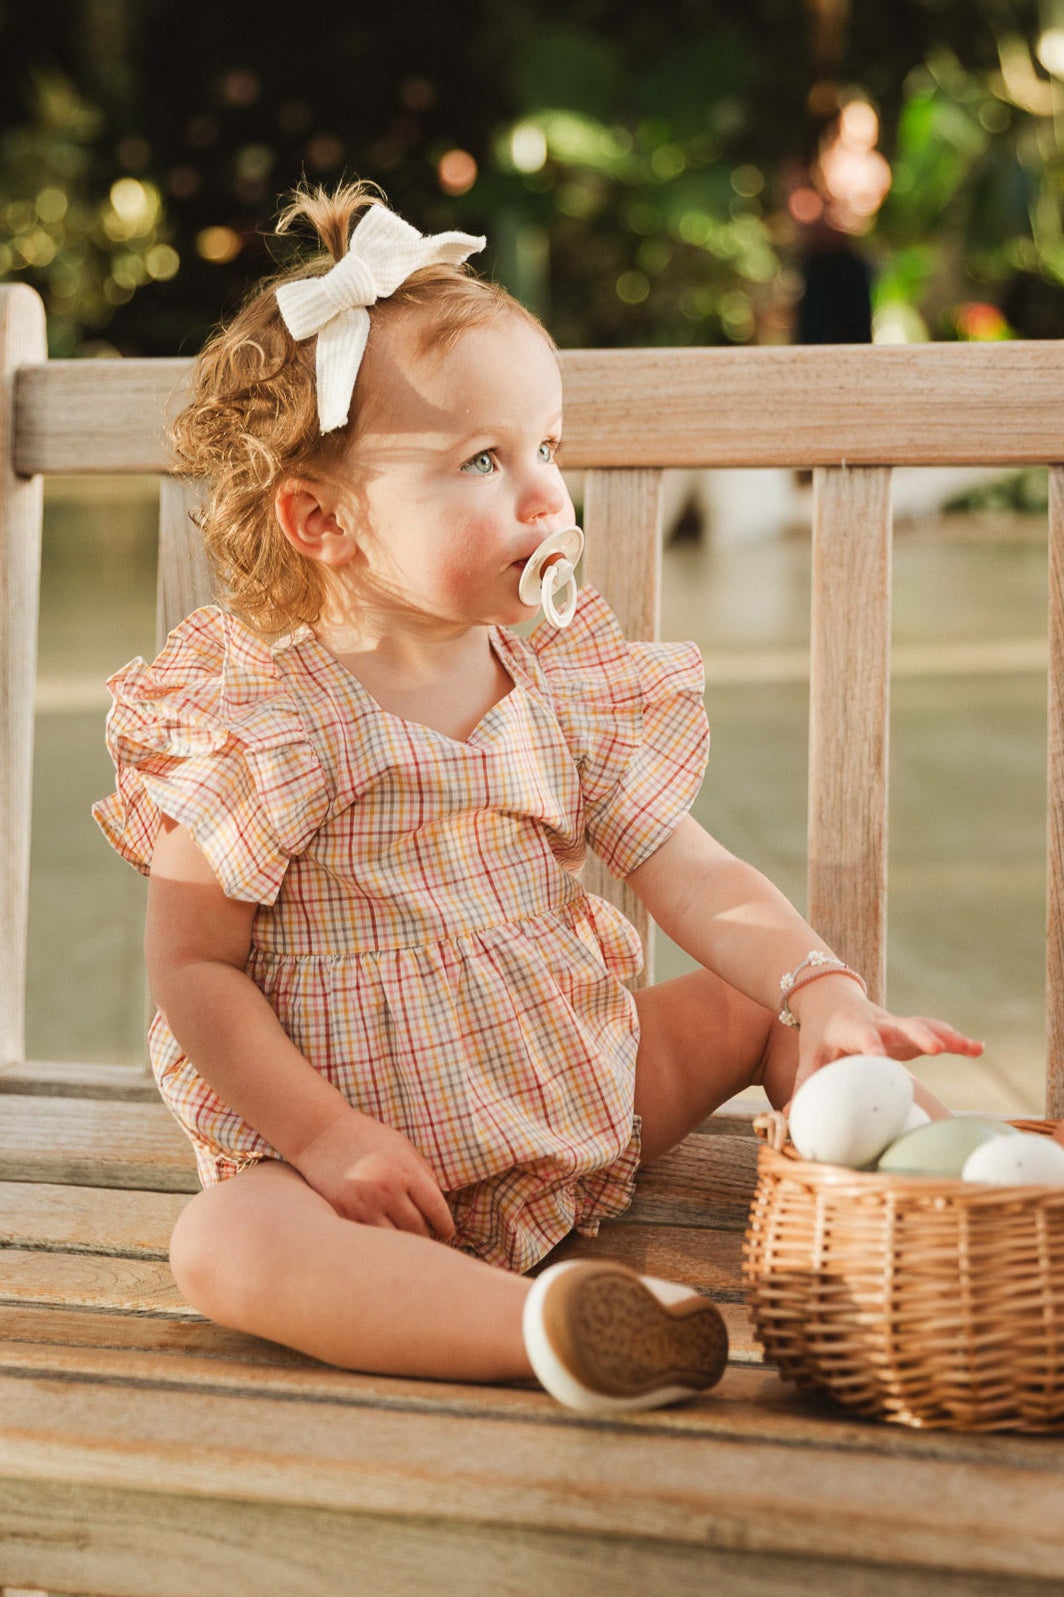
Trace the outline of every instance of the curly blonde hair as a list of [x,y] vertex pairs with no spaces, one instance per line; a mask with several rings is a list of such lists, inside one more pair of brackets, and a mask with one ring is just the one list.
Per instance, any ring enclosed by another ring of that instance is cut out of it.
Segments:
[[[316,237],[318,249],[259,285],[238,313],[211,338],[197,360],[191,400],[172,425],[171,438],[181,473],[205,486],[206,498],[197,515],[206,551],[226,605],[263,636],[278,637],[300,624],[314,625],[321,613],[326,594],[320,567],[295,550],[276,521],[274,492],[286,477],[325,474],[339,465],[357,439],[362,405],[357,381],[348,424],[322,437],[319,428],[315,380],[315,340],[295,341],[280,316],[275,291],[283,283],[325,273],[346,253],[353,228],[367,208],[384,200],[374,185],[350,182],[331,192],[321,188],[296,190],[277,220],[279,235],[306,225]],[[413,346],[416,357],[452,348],[465,330],[491,323],[506,314],[518,314],[550,341],[540,322],[504,289],[476,277],[469,268],[438,265],[416,271],[394,294],[371,308],[371,342],[376,328],[403,315],[420,317]]]

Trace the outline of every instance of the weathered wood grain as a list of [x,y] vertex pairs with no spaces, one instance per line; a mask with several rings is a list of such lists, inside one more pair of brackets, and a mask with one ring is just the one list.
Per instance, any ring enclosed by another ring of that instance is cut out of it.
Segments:
[[[532,1382],[506,1385],[459,1384],[340,1371],[274,1344],[196,1320],[182,1321],[87,1310],[77,1312],[43,1308],[18,1311],[0,1305],[0,1370],[102,1383],[269,1397],[323,1399],[352,1410],[379,1407],[397,1411],[519,1419],[569,1418]],[[1061,1458],[1064,1438],[917,1430],[859,1419],[824,1401],[801,1397],[775,1371],[746,1361],[730,1363],[719,1385],[698,1401],[652,1415],[654,1432],[769,1440],[807,1448],[907,1459],[928,1458],[971,1465],[1043,1468]]]
[[85,1098],[119,1099],[128,1101],[159,1103],[159,1093],[151,1077],[136,1066],[72,1062],[14,1061],[0,1068],[0,1095],[6,1094]]
[[192,360],[154,358],[128,361],[56,361],[22,366],[16,386],[15,468],[21,473],[156,473],[172,469],[165,430],[185,402]]
[[[2,1180],[0,1184],[0,1246],[113,1255],[120,1258],[165,1258],[172,1228],[188,1197],[167,1192]],[[684,1178],[701,1170],[701,1147],[670,1157],[670,1172],[658,1171],[651,1186],[646,1173],[631,1209],[618,1219],[603,1223],[602,1246],[611,1256],[645,1260],[638,1268],[669,1275],[673,1268],[695,1271],[675,1278],[739,1291],[741,1283],[738,1252],[743,1223],[720,1227],[715,1209],[707,1216],[704,1197],[697,1187],[687,1195],[683,1189]],[[703,1262],[707,1273],[704,1283],[697,1271]],[[736,1210],[745,1216],[750,1198]]]
[[[100,1349],[113,1350],[121,1361],[140,1353],[163,1353],[173,1358],[178,1369],[185,1359],[228,1360],[249,1365],[265,1362],[285,1369],[316,1362],[276,1344],[221,1327],[195,1316],[184,1320],[132,1313],[122,1309],[93,1310],[84,1306],[72,1307],[0,1302],[0,1340],[7,1350],[5,1356],[15,1369],[34,1347],[40,1349],[46,1365],[51,1350]],[[17,1357],[11,1349],[23,1350]]]
[[812,583],[808,841],[809,920],[831,947],[866,978],[873,999],[884,1000],[886,967],[888,750],[891,589],[890,471],[885,468],[821,469],[814,474],[813,579]]
[[113,1309],[125,1312],[190,1316],[194,1312],[183,1300],[173,1280],[167,1261],[150,1258],[129,1258],[89,1252],[72,1253],[19,1248],[1,1248],[0,1253],[0,1302],[71,1308]]
[[203,496],[194,486],[182,478],[164,477],[160,483],[160,505],[157,589],[157,645],[161,647],[170,631],[182,620],[200,606],[210,603],[214,597],[211,574],[198,528],[189,515]]
[[165,1258],[173,1225],[189,1198],[169,1193],[0,1180],[0,1246],[30,1247],[75,1252],[107,1253],[127,1257]]
[[[1048,342],[926,346],[565,351],[560,355],[566,394],[566,466],[597,468],[862,464],[1037,464],[1064,459],[1064,424],[1058,399],[1064,383],[1064,343]],[[16,469],[22,474],[169,470],[163,421],[182,404],[191,363],[183,360],[128,360],[119,362],[51,362],[24,367],[17,383]]]
[[[584,524],[587,541],[582,577],[604,595],[617,617],[626,637],[651,639],[659,637],[661,594],[662,483],[660,470],[590,470],[584,484]],[[587,888],[617,906],[637,929],[644,947],[644,968],[633,985],[642,988],[654,979],[654,928],[646,909],[630,887],[611,876],[602,863],[592,856],[585,867],[584,878]]]
[[35,679],[42,508],[42,480],[21,477],[11,464],[16,426],[12,397],[16,370],[23,363],[41,361],[46,354],[44,310],[38,295],[24,284],[0,286],[0,928],[0,1064],[24,1058],[25,999],[33,734],[33,692]]
[[508,1526],[781,1555],[1058,1580],[1064,1552],[1064,1525],[1057,1511],[1064,1447],[1057,1441],[990,1464],[943,1451],[833,1445],[829,1438],[797,1455],[793,1442],[693,1432],[685,1427],[686,1410],[607,1422],[559,1415],[544,1397],[541,1418],[463,1417],[457,1449],[453,1417],[379,1407],[359,1409],[357,1425],[345,1405],[292,1397],[285,1402],[214,1392],[207,1426],[199,1393],[30,1376],[0,1377],[0,1475],[17,1482],[67,1481],[74,1488],[125,1489],[134,1457],[140,1489],[167,1499],[229,1498],[401,1520],[426,1517],[451,1525]]
[[569,1236],[551,1255],[552,1260],[567,1258],[609,1258],[639,1272],[681,1282],[713,1295],[724,1293],[741,1296],[741,1252],[743,1237],[735,1232],[630,1223],[604,1222],[597,1239]]
[[188,1597],[192,1575],[198,1591],[224,1592],[231,1597],[349,1597],[355,1589],[364,1597],[471,1597],[482,1592],[514,1597],[549,1591],[556,1597],[643,1597],[662,1590],[674,1597],[703,1597],[710,1591],[731,1597],[1055,1597],[1060,1582],[941,1569],[888,1568],[860,1563],[672,1544],[631,1537],[620,1540],[508,1527],[498,1530],[419,1519],[383,1522],[361,1515],[224,1500],[163,1499],[129,1489],[68,1489],[43,1482],[5,1482],[0,1524],[6,1578],[66,1592],[76,1585],[116,1597]]
[[758,1143],[751,1136],[701,1131],[692,1134],[668,1154],[640,1172],[635,1199],[625,1218],[633,1222],[680,1226],[695,1225],[733,1231],[744,1231],[756,1183]]
[[0,1180],[37,1181],[190,1192],[198,1189],[194,1159],[188,1140],[161,1101],[136,1103],[9,1094],[0,1097]]
[[[0,1094],[0,1181],[119,1188],[141,1188],[151,1192],[194,1192],[198,1189],[192,1152],[185,1136],[161,1101],[136,1102]],[[743,1229],[756,1181],[757,1142],[750,1136],[699,1131],[639,1174],[635,1199],[620,1223],[703,1226],[733,1230]]]

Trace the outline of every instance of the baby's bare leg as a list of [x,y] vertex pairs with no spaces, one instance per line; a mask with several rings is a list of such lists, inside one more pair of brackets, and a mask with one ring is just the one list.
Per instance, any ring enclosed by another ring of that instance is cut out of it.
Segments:
[[340,1367],[377,1373],[467,1381],[502,1381],[532,1376],[521,1334],[521,1314],[531,1283],[436,1242],[393,1229],[372,1228],[343,1219],[289,1166],[269,1160],[198,1194],[180,1217],[171,1242],[171,1264],[178,1286],[191,1304],[216,1322],[275,1341]]
[[663,1154],[720,1105],[755,1083],[763,1085],[771,1103],[779,1108],[787,1101],[797,1066],[797,1034],[780,1023],[772,1012],[754,1002],[706,969],[640,991],[635,997],[640,1021],[640,1040],[636,1071],[635,1107],[642,1120],[643,1161],[649,1162]]
[[[790,1102],[798,1060],[798,1032],[782,1025],[775,1014],[743,995],[706,969],[640,991],[636,996],[641,1031],[636,1073],[635,1106],[643,1121],[643,1162],[650,1162],[674,1146],[705,1117],[730,1098],[755,1084],[763,1087],[772,1107],[782,1109]],[[950,1113],[921,1082],[914,1080],[914,1099],[934,1119]]]

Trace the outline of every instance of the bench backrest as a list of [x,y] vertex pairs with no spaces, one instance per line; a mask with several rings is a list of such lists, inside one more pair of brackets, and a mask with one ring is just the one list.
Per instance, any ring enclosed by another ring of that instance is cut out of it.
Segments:
[[[892,550],[891,469],[899,465],[1050,465],[1048,737],[1047,1113],[1064,1116],[1064,469],[1064,342],[861,347],[568,351],[561,354],[566,390],[566,466],[584,472],[585,577],[606,595],[630,637],[658,636],[663,470],[776,465],[814,470],[809,757],[808,914],[823,936],[883,994],[886,956],[888,750]],[[17,284],[0,289],[0,921],[0,1064],[22,1061],[33,700],[42,476],[83,472],[161,474],[159,616],[162,633],[210,595],[181,483],[167,474],[166,419],[180,407],[189,360],[47,361],[42,308],[34,292]],[[645,932],[644,913],[628,891],[598,874],[591,885],[616,900]]]

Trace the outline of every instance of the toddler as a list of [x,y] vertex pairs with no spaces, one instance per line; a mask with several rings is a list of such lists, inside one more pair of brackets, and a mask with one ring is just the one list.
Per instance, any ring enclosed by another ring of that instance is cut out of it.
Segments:
[[[980,1047],[942,1022],[889,1015],[763,876],[719,846],[687,813],[701,781],[707,740],[696,647],[626,642],[604,600],[571,577],[581,540],[561,471],[562,393],[554,345],[534,316],[464,264],[485,242],[455,232],[423,238],[361,185],[297,195],[280,226],[311,225],[323,249],[257,292],[199,358],[192,400],[175,425],[179,469],[207,486],[201,530],[226,600],[183,621],[152,666],[137,659],[113,677],[109,737],[118,790],[94,812],[111,844],[150,879],[146,949],[156,1013],[150,1047],[160,1091],[193,1143],[203,1188],[177,1222],[170,1258],[181,1292],[208,1317],[350,1369],[466,1381],[538,1379],[564,1404],[603,1413],[673,1401],[714,1384],[727,1356],[721,1316],[701,1294],[602,1262],[557,1263],[527,1277],[572,1230],[587,1236],[630,1203],[638,1166],[659,1157],[720,1103],[755,1081],[781,1106],[804,1075],[843,1053],[977,1053]],[[579,881],[590,846],[701,969],[632,995],[642,953],[631,925]],[[542,593],[547,616],[526,639],[510,628],[533,616]]]

